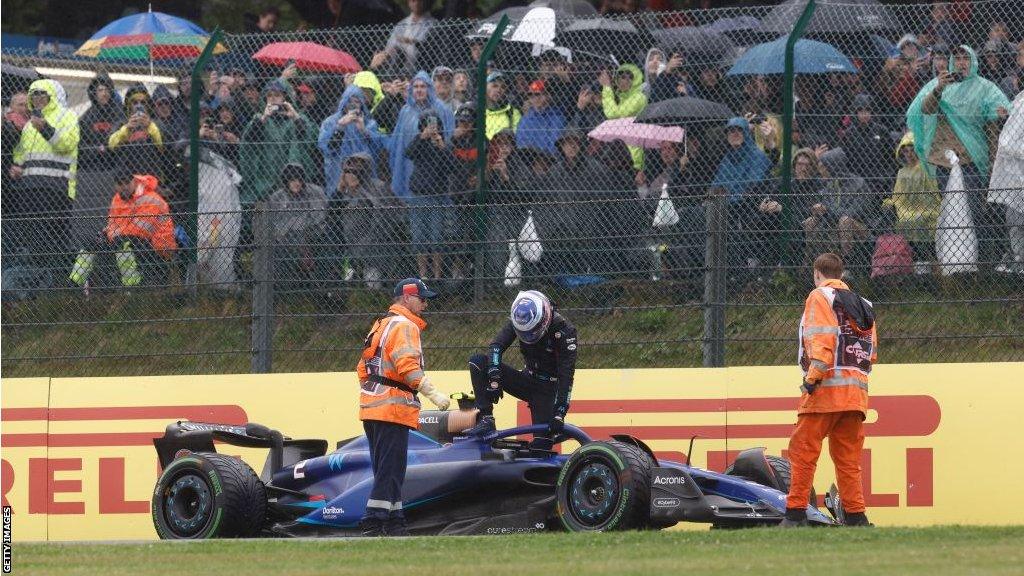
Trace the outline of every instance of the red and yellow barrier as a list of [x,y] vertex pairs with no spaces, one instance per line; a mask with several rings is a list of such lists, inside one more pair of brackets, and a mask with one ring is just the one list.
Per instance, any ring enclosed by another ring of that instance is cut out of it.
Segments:
[[[169,422],[182,419],[240,424],[251,421],[274,427],[295,438],[326,438],[330,443],[362,433],[357,417],[357,390],[352,373],[106,378],[5,379],[2,383],[2,504],[12,506],[14,540],[155,539],[148,503],[159,468],[152,442]],[[1024,463],[1005,440],[1018,434],[1007,407],[1024,404],[1024,363],[883,365],[875,369],[863,462],[865,491],[871,519],[879,525],[1008,524],[1020,522],[1009,486],[1024,475]],[[783,453],[794,421],[799,372],[793,367],[739,367],[720,369],[587,370],[578,373],[569,420],[597,438],[625,432],[645,440],[660,457],[683,460],[690,438],[695,436],[692,464],[722,470],[739,449],[765,445],[770,453]],[[495,410],[500,426],[528,422],[528,410],[505,399]],[[437,372],[431,378],[443,389],[451,392],[470,389],[466,372]],[[830,463],[824,454],[814,485],[821,495],[834,480]],[[259,471],[266,452],[225,446],[225,451],[242,457]]]

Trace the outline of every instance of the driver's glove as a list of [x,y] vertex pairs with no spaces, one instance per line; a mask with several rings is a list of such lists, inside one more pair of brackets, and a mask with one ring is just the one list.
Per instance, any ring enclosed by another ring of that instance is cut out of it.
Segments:
[[501,387],[501,370],[499,365],[490,365],[487,371],[488,381],[487,393],[492,403],[497,403],[503,396],[503,391]]
[[554,438],[563,431],[564,427],[564,416],[556,415],[549,421],[548,425],[547,436],[551,438]]
[[434,386],[425,375],[421,380],[418,389],[418,391],[422,393],[440,410],[447,410],[450,405],[450,398],[445,394]]

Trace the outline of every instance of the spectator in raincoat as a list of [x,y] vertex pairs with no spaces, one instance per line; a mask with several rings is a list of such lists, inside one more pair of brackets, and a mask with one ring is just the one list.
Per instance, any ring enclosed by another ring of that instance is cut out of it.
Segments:
[[941,198],[936,181],[926,171],[915,151],[913,133],[908,132],[902,138],[896,149],[896,159],[903,164],[898,172],[891,197],[884,200],[884,205],[894,208],[896,215],[896,229],[901,232],[913,248],[918,260],[929,260],[934,258],[935,231],[940,208]]
[[325,189],[329,198],[333,198],[338,188],[343,166],[347,158],[357,153],[366,154],[370,161],[371,172],[374,177],[378,176],[376,159],[382,147],[382,139],[365,93],[363,89],[354,84],[347,87],[339,101],[336,112],[324,120],[320,127],[318,146],[324,157]]
[[[602,105],[604,113],[607,119],[615,119],[627,117],[635,117],[646,108],[648,100],[642,89],[644,79],[642,71],[636,66],[632,64],[622,64],[616,70],[613,85],[613,79],[607,71],[603,71],[598,77],[598,81],[602,87]],[[634,146],[629,147],[634,169],[643,170],[643,148]]]
[[431,79],[426,72],[420,71],[414,78],[407,91],[406,103],[401,110],[388,146],[389,158],[391,170],[391,184],[392,190],[398,198],[407,199],[411,197],[409,182],[414,163],[404,154],[411,143],[420,134],[419,125],[421,113],[433,108],[440,122],[440,133],[445,142],[449,142],[454,126],[454,115],[436,96]]
[[485,134],[488,140],[492,139],[495,135],[503,130],[508,129],[515,132],[522,118],[520,111],[509,103],[508,87],[505,75],[500,72],[492,72],[487,76],[486,97]]
[[1024,275],[1024,92],[1020,92],[1014,99],[1010,116],[999,137],[998,148],[989,186],[988,202],[1005,206],[1005,222],[1009,240],[1010,256],[995,268],[1000,272],[1013,272]]
[[962,45],[954,49],[946,70],[923,87],[907,110],[907,124],[914,137],[915,150],[929,175],[936,177],[940,189],[946,189],[951,167],[945,156],[945,150],[951,150],[957,155],[963,174],[964,184],[983,256],[991,247],[994,220],[984,206],[984,194],[990,171],[989,138],[998,128],[996,122],[1008,116],[1009,101],[999,87],[992,82],[978,75],[978,58],[970,46]]
[[[13,163],[10,168],[10,176],[15,182],[4,187],[3,195],[15,197],[4,205],[13,212],[4,213],[6,217],[43,213],[43,217],[29,224],[15,222],[15,233],[24,235],[15,244],[29,247],[35,267],[55,271],[63,268],[68,246],[68,213],[76,194],[80,131],[77,114],[66,107],[63,87],[55,80],[41,79],[33,82],[29,88],[29,107],[33,115],[24,126],[13,152]],[[5,233],[12,232],[9,221]]]
[[292,90],[285,81],[278,79],[268,82],[263,91],[265,107],[249,121],[243,133],[239,157],[240,168],[244,181],[241,197],[243,208],[267,197],[276,189],[285,165],[291,163],[301,164],[307,171],[310,160],[305,152],[305,140],[314,136],[311,125],[305,117],[301,115],[292,103]]

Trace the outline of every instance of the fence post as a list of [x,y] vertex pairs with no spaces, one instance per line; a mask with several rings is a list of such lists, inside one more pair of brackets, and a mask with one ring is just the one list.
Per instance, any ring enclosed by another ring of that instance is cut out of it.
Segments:
[[186,282],[190,289],[192,296],[196,295],[198,283],[197,267],[199,238],[198,231],[199,164],[200,160],[199,128],[200,118],[199,108],[201,96],[204,90],[201,76],[202,70],[212,55],[222,36],[222,33],[218,26],[213,32],[191,70],[191,81],[189,129],[189,193],[188,210],[184,225],[186,232],[192,242],[187,263]]
[[704,318],[703,367],[725,367],[725,315],[727,252],[726,240],[727,212],[727,196],[724,190],[715,188],[706,203],[707,208],[705,213],[707,234],[704,264]]
[[509,21],[508,15],[504,15],[499,22],[485,45],[478,63],[476,77],[477,86],[475,130],[477,155],[476,165],[477,175],[477,187],[474,203],[475,238],[474,277],[474,301],[478,302],[483,299],[485,279],[483,273],[486,263],[486,258],[484,241],[486,229],[486,210],[483,205],[487,197],[486,179],[487,141],[485,132],[486,128],[486,92],[487,64],[501,39]]
[[782,121],[783,135],[781,162],[781,198],[783,206],[783,234],[781,238],[784,245],[780,251],[784,256],[784,263],[789,264],[797,261],[793,256],[792,237],[792,232],[795,222],[792,216],[791,209],[792,153],[792,124],[794,112],[794,96],[793,92],[794,78],[794,52],[796,42],[803,34],[813,15],[815,8],[815,0],[809,0],[804,10],[787,39],[784,60],[783,113]]
[[268,373],[272,371],[274,323],[274,244],[270,214],[265,204],[261,202],[254,207],[253,224],[255,248],[253,254],[253,301],[251,337],[251,373]]

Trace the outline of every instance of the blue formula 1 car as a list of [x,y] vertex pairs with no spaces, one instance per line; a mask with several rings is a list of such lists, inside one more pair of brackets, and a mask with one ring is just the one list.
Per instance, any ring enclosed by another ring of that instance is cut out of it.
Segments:
[[[643,441],[623,435],[596,442],[580,429],[568,424],[556,443],[571,439],[581,446],[570,455],[531,448],[530,443],[513,437],[545,431],[546,426],[527,426],[501,430],[479,439],[458,434],[476,421],[476,410],[421,411],[419,431],[410,431],[407,474],[403,494],[406,519],[412,534],[502,534],[552,530],[595,531],[666,528],[680,522],[699,522],[727,528],[777,524],[783,518],[789,479],[789,462],[754,448],[741,453],[725,475],[675,462],[659,461]],[[366,436],[341,441],[329,455],[326,440],[296,440],[256,423],[240,426],[187,422],[170,423],[163,437],[153,440],[163,469],[154,491],[151,514],[158,534],[164,539],[296,536],[355,536],[373,482]],[[238,458],[215,453],[214,442],[270,449],[261,476]],[[832,525],[842,522],[842,508],[830,506],[831,518],[812,504],[807,507],[811,524]],[[825,501],[839,502],[832,492]]]

